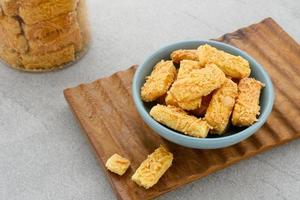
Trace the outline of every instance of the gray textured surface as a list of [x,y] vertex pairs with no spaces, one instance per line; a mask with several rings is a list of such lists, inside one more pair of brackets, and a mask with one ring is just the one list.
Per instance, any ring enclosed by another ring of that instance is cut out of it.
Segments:
[[[0,65],[0,200],[45,200],[49,199],[62,200],[109,200],[115,198],[110,186],[89,145],[75,121],[63,97],[62,91],[65,88],[106,76],[116,71],[125,69],[135,63],[141,63],[146,56],[161,46],[175,41],[189,39],[203,39],[216,38],[224,33],[231,32],[241,27],[249,25],[269,16],[273,17],[296,41],[300,42],[300,1],[296,0],[282,1],[283,0],[252,1],[240,0],[218,1],[199,0],[179,1],[166,0],[162,1],[138,0],[89,0],[90,16],[94,41],[88,54],[77,64],[64,70],[45,74],[31,74],[19,72]],[[228,199],[232,200],[243,199],[293,199],[300,199],[300,141],[296,141],[245,161],[163,196],[159,199]]]

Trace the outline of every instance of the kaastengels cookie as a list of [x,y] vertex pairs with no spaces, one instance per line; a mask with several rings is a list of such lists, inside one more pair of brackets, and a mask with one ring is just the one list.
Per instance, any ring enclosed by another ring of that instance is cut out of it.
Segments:
[[174,66],[172,61],[166,61],[162,60],[154,66],[153,70],[150,76],[146,77],[146,81],[142,87],[141,90],[141,96],[142,100],[146,102],[150,102],[153,101],[167,93],[168,90],[171,85],[174,81],[176,77],[177,72],[175,66]]
[[132,177],[133,181],[140,186],[145,187],[143,188],[148,189],[156,184],[163,175],[172,164],[173,158],[173,154],[171,153],[166,149],[162,146],[160,146],[160,147],[147,157],[147,159],[143,161]]
[[106,168],[112,172],[117,174],[121,176],[122,175],[125,173],[130,165],[130,161],[127,159],[123,157],[118,154],[114,154],[108,159],[105,166],[106,166]]
[[253,123],[257,121],[257,116],[261,113],[259,112],[260,110],[259,101],[261,90],[263,87],[265,85],[258,81],[253,78],[244,78],[239,82],[238,87],[238,97],[236,103],[234,107],[232,118],[232,124],[236,126],[249,126],[253,124]]

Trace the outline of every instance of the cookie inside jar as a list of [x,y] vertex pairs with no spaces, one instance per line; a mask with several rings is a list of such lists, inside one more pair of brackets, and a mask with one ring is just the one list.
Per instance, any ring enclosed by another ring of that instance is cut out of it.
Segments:
[[69,65],[73,63],[84,55],[88,48],[90,36],[89,26],[87,16],[87,10],[85,0],[0,0],[0,41],[0,57],[2,61],[11,67],[26,71],[37,72],[54,70]]

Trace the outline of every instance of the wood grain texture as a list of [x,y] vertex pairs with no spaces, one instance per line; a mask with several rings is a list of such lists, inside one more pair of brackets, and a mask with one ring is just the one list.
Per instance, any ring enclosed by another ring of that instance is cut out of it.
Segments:
[[[300,91],[300,46],[270,17],[261,22],[231,33],[226,34],[217,40],[233,45],[247,52],[263,65],[270,75],[275,86],[276,98],[273,110],[266,124],[254,135],[248,139],[228,148],[213,150],[197,150],[185,148],[169,142],[163,139],[152,131],[140,118],[136,110],[131,97],[131,83],[136,66],[132,67],[125,71],[118,72],[109,77],[101,79],[91,83],[64,90],[65,97],[91,143],[94,148],[99,161],[106,173],[119,199],[151,199],[171,190],[200,178],[269,149],[300,137]],[[173,165],[153,188],[146,190],[138,186],[131,180],[131,176],[145,158],[161,144],[165,145],[174,155],[174,161]],[[107,159],[115,152],[131,160],[132,164],[127,172],[121,177],[105,170],[104,165]]]

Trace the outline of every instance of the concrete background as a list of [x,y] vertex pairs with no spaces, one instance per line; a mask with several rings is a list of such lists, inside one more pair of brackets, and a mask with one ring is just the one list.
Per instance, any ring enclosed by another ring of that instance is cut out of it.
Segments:
[[[162,1],[154,0],[88,0],[93,37],[93,42],[89,52],[82,60],[75,65],[64,70],[51,73],[39,74],[22,73],[0,65],[0,199],[7,200],[106,200],[115,199],[113,192],[88,143],[75,121],[64,99],[62,92],[64,88],[74,86],[83,82],[88,82],[108,75],[119,70],[123,70],[136,63],[141,63],[145,57],[163,45],[181,40],[192,39],[207,39],[219,37],[223,34],[257,22],[269,16],[274,18],[296,41],[300,42],[300,0],[265,0],[230,0],[226,1],[198,0],[181,1],[167,0]],[[300,141],[295,141],[240,163],[160,197],[161,200],[176,199],[228,199],[232,200],[245,199],[249,200],[260,199],[300,199]]]

